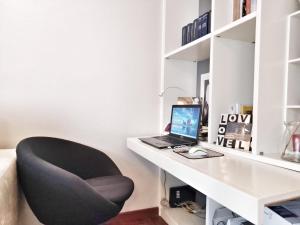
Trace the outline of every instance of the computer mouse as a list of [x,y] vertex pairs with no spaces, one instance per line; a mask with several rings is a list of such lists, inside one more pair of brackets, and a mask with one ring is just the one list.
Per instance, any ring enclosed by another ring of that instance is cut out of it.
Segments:
[[203,148],[200,146],[193,146],[195,147],[191,147],[189,151],[189,154],[193,154],[194,156],[194,154],[201,155],[207,155],[207,151]]

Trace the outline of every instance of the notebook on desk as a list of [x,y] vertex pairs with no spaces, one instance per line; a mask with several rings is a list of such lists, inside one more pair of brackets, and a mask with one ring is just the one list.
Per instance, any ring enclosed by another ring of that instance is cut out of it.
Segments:
[[169,135],[151,137],[149,138],[140,138],[141,141],[145,143],[160,149],[177,146],[184,145],[195,145],[198,141],[199,129],[201,118],[201,105],[173,105],[171,115],[171,127]]

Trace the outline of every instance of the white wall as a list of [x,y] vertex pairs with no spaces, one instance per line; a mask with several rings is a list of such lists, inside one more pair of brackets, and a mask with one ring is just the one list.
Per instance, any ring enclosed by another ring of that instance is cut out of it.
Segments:
[[[150,134],[159,132],[159,85],[161,34],[161,0],[0,0],[0,148],[14,147],[22,138],[35,135],[54,136],[74,140],[101,149],[113,158],[123,172],[135,181],[135,193],[125,205],[125,211],[157,206],[158,169],[126,149],[126,137]],[[22,225],[33,224],[32,219],[23,219]]]

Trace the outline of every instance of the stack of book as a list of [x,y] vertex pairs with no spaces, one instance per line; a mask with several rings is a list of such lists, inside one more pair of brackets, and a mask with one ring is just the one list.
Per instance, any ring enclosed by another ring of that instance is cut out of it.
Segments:
[[182,45],[188,44],[189,43],[199,38],[204,36],[209,33],[210,33],[211,21],[211,13],[210,11],[205,13],[193,21],[193,23],[190,23],[183,27],[182,30]]
[[257,0],[232,0],[233,2],[233,21],[237,20],[257,10],[256,9]]
[[207,141],[208,139],[208,127],[206,126],[202,126],[200,130],[199,131],[199,140],[202,141]]

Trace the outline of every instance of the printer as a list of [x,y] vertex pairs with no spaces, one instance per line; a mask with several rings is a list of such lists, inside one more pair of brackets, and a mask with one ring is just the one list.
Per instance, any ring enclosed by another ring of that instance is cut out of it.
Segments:
[[287,202],[280,203],[266,207],[265,206],[264,213],[264,225],[300,225],[300,199],[296,199],[298,200],[287,201]]

